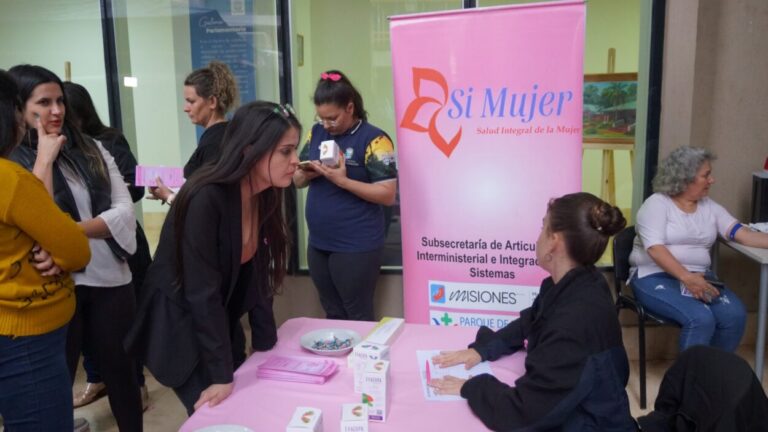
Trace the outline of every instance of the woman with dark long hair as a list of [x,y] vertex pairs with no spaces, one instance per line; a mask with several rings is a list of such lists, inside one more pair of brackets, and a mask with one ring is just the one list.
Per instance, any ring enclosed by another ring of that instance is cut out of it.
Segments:
[[[74,283],[68,272],[84,267],[90,258],[88,241],[82,229],[67,215],[58,208],[40,181],[22,167],[6,159],[25,136],[23,114],[24,106],[19,98],[17,85],[9,74],[0,69],[0,196],[0,415],[7,431],[73,431],[71,383],[68,377],[65,349],[67,324],[75,312]],[[45,146],[59,146],[58,137],[44,138]]]
[[[397,173],[393,143],[384,131],[369,123],[361,95],[346,75],[336,69],[321,73],[314,95],[314,102],[318,120],[313,127],[301,154],[301,161],[309,161],[293,177],[297,188],[308,187],[306,214],[309,236],[307,255],[310,275],[318,291],[327,319],[375,320],[373,298],[385,241],[385,217],[383,207],[394,205],[397,188]],[[338,166],[328,166],[319,162],[321,144],[331,140],[336,141],[341,154]]]
[[[25,105],[24,118],[30,130],[10,156],[42,180],[60,208],[71,215],[88,235],[92,258],[85,270],[72,274],[76,287],[77,310],[67,330],[67,358],[72,382],[85,338],[90,341],[96,361],[102,369],[111,408],[120,429],[138,431],[142,429],[142,411],[139,388],[135,372],[135,361],[124,353],[121,342],[134,319],[135,295],[131,280],[131,273],[126,259],[136,251],[135,217],[130,195],[114,159],[99,142],[81,133],[67,114],[67,101],[61,80],[52,72],[40,66],[19,65],[8,70],[19,86],[20,96]],[[45,144],[54,136],[61,143],[58,147]]]
[[497,332],[481,326],[474,342],[465,350],[443,353],[432,359],[439,368],[463,363],[468,369],[482,361],[493,361],[522,349],[526,350],[525,373],[511,386],[486,373],[465,380],[450,376],[430,382],[437,394],[458,394],[467,399],[470,407],[489,429],[500,431],[525,430],[592,431],[636,431],[636,426],[631,416],[625,388],[629,373],[629,367],[613,299],[605,278],[593,265],[604,252],[610,236],[620,231],[627,224],[619,209],[588,193],[573,193],[550,201],[536,245],[536,255],[539,266],[551,275],[542,282],[539,294],[531,307],[522,311],[519,318]]
[[[119,130],[104,125],[97,112],[91,97],[86,88],[79,84],[71,82],[64,82],[63,86],[69,109],[69,116],[74,124],[85,134],[99,141],[102,145],[114,158],[117,166],[125,181],[134,204],[144,197],[144,187],[134,185],[137,162],[126,138]],[[83,391],[73,397],[74,408],[86,405],[106,395],[106,387],[91,353],[90,341],[86,339],[83,343],[83,366],[86,372],[86,385]],[[136,229],[136,252],[127,259],[132,276],[132,281],[138,297],[148,267],[151,262],[151,255],[144,231],[137,220]],[[143,409],[148,407],[148,394],[143,373],[143,366],[137,362],[137,376],[141,391]]]
[[298,164],[297,148],[301,126],[291,111],[284,106],[268,102],[251,102],[237,110],[224,136],[224,145],[228,148],[215,165],[205,165],[181,188],[163,226],[157,251],[145,281],[137,322],[126,341],[126,346],[139,354],[158,381],[174,390],[189,414],[206,403],[214,407],[232,392],[236,359],[244,357],[243,346],[236,340],[241,315],[250,312],[253,335],[252,349],[269,350],[276,342],[276,327],[272,310],[272,299],[284,276],[287,258],[287,229],[283,214],[283,188],[289,187]]

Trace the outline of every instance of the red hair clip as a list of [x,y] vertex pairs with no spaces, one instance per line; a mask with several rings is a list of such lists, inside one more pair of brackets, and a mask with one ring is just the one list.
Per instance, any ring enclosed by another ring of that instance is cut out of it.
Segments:
[[341,75],[337,73],[328,73],[325,72],[321,73],[321,79],[326,80],[330,79],[332,81],[336,82],[340,80],[341,80]]

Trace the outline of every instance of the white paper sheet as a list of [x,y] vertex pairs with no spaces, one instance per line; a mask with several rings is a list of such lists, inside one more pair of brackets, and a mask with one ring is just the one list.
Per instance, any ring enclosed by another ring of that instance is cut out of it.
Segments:
[[486,373],[493,375],[489,362],[482,362],[471,369],[466,370],[464,365],[462,364],[446,368],[439,368],[432,363],[432,357],[440,354],[441,350],[417,350],[417,358],[425,399],[432,401],[451,401],[464,400],[460,395],[436,395],[433,388],[427,386],[427,364],[429,364],[431,379],[442,378],[448,375],[463,379],[468,379],[474,376]]

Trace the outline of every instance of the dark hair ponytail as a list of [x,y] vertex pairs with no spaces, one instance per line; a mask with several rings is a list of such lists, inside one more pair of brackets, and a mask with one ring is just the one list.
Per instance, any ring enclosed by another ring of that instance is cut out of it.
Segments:
[[64,93],[67,100],[67,107],[69,111],[66,114],[74,124],[77,124],[82,132],[96,139],[100,139],[111,134],[120,134],[117,130],[109,127],[104,124],[99,117],[91,97],[86,88],[79,84],[71,82],[64,82],[63,87]]
[[352,84],[348,77],[338,70],[329,70],[322,73],[316,87],[313,99],[315,105],[332,104],[344,108],[351,102],[354,104],[354,115],[359,119],[367,122],[367,113],[364,108],[362,96]]
[[581,265],[593,265],[603,254],[610,236],[617,233],[626,226],[626,220],[619,209],[586,192],[581,192],[567,195],[551,200],[548,206],[549,224],[550,231],[554,233],[562,233],[568,254],[572,259]]

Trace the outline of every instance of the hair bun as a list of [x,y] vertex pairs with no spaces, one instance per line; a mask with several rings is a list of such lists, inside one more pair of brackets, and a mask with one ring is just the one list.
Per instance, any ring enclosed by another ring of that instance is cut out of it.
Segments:
[[229,111],[239,103],[239,91],[237,81],[232,71],[227,64],[217,60],[213,60],[206,66],[210,70],[212,81],[211,85],[212,89],[212,96],[218,97],[218,102],[219,108],[225,113]]
[[590,217],[590,223],[593,228],[605,236],[610,236],[615,234],[622,230],[626,225],[626,220],[618,207],[609,204],[604,202],[601,202],[593,207]]

